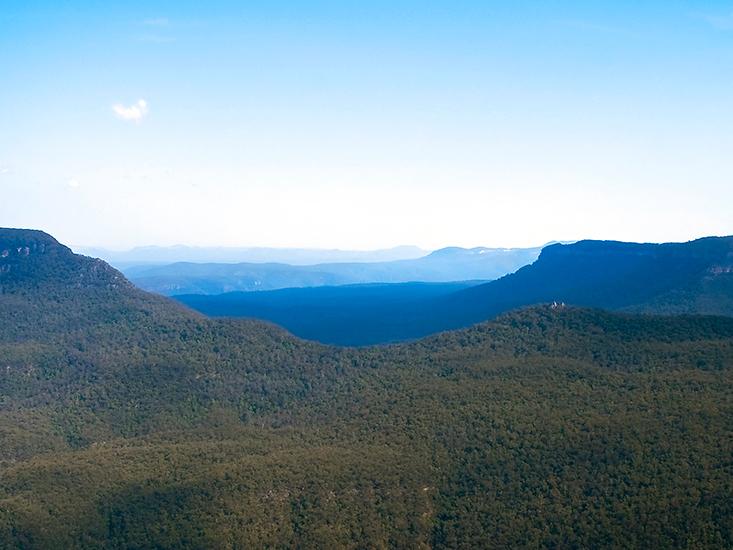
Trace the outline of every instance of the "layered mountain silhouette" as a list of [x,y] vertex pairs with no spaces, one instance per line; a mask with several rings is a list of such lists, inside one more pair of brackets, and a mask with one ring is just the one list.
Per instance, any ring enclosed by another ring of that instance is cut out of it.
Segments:
[[541,248],[514,249],[464,248],[453,247],[439,250],[420,258],[381,262],[348,262],[307,265],[291,265],[280,263],[191,263],[183,262],[160,266],[133,266],[124,269],[125,273],[135,284],[144,289],[166,295],[187,294],[215,294],[234,291],[256,291],[298,287],[310,287],[368,283],[439,282],[495,279],[513,271],[535,260]]
[[270,320],[287,328],[297,335],[327,343],[357,345],[391,342],[416,338],[436,332],[463,327],[492,318],[501,313],[522,306],[552,302],[640,313],[687,313],[733,315],[733,237],[711,237],[685,243],[643,244],[608,241],[582,241],[572,244],[556,244],[545,247],[535,262],[497,280],[483,284],[465,284],[466,288],[443,286],[408,285],[389,287],[358,286],[326,289],[303,289],[258,293],[233,293],[216,296],[178,296],[180,301],[209,315],[253,317]]
[[156,266],[182,262],[199,263],[283,263],[293,265],[311,265],[325,263],[364,262],[382,262],[420,258],[429,253],[415,246],[399,246],[387,249],[361,251],[356,250],[258,247],[198,247],[178,245],[176,246],[145,246],[133,248],[129,250],[111,250],[102,248],[82,247],[77,251],[83,254],[101,258],[120,269],[148,266]]
[[[104,262],[75,254],[42,232],[0,229],[0,546],[10,548],[434,547],[558,547],[672,547],[723,548],[733,545],[731,486],[730,389],[733,385],[733,318],[703,316],[641,316],[570,307],[538,306],[503,314],[494,320],[407,344],[366,348],[336,348],[303,341],[268,323],[238,319],[209,319],[167,298],[139,290]],[[725,277],[725,263],[716,262],[710,274]],[[655,296],[669,294],[664,284]]]

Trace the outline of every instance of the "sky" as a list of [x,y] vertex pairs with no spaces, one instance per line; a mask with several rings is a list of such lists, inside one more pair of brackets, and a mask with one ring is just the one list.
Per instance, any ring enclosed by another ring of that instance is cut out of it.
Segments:
[[651,242],[682,241],[707,235],[733,235],[733,1],[442,1],[369,1],[108,2],[3,0],[0,10],[0,226],[44,229],[66,244],[121,249],[139,245],[258,246],[367,249],[409,244],[431,249],[447,246],[535,246],[554,240],[593,238]]

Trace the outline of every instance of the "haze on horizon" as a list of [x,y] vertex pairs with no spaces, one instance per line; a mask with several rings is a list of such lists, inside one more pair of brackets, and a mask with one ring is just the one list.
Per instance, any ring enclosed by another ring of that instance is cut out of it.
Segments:
[[733,234],[733,131],[733,3],[720,1],[616,2],[610,5],[582,2],[457,2],[376,1],[363,5],[339,2],[129,2],[119,6],[76,1],[8,1],[0,11],[0,226],[44,229],[67,244],[122,249],[143,245],[254,246],[360,249],[413,245],[429,250],[449,246],[534,247],[548,241],[593,238],[656,242],[688,240],[707,235]]

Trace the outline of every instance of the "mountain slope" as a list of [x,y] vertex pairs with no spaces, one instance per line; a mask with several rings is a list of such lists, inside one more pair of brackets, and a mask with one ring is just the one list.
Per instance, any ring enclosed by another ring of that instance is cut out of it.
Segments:
[[33,239],[46,236],[2,232],[0,249],[21,248],[20,256],[0,260],[0,314],[22,311],[30,320],[0,323],[0,546],[13,548],[136,547],[220,548],[262,546],[341,547],[678,547],[721,548],[733,545],[733,473],[728,466],[733,452],[733,319],[710,317],[644,317],[573,308],[538,307],[506,314],[491,322],[404,345],[358,349],[334,348],[303,342],[268,324],[236,320],[212,320],[126,284],[119,273],[49,241],[31,253]]
[[161,266],[137,266],[124,270],[135,284],[144,289],[166,295],[189,294],[216,294],[235,291],[271,290],[285,288],[374,283],[430,282],[446,282],[470,280],[491,280],[513,271],[537,258],[541,248],[519,249],[490,249],[486,248],[464,249],[456,247],[437,251],[422,258],[384,262],[334,263],[301,266],[273,263],[204,264],[188,263],[178,263]]
[[556,301],[575,305],[653,313],[695,313],[733,315],[733,237],[711,237],[684,243],[643,244],[603,241],[583,241],[569,245],[552,245],[545,248],[536,262],[496,281],[464,290],[450,297],[453,318],[461,318],[468,323],[490,318],[503,311],[529,304]]

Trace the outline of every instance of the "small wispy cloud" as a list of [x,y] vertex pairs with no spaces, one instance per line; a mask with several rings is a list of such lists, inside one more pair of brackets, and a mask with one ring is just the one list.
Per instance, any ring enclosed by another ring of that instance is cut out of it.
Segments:
[[122,120],[138,123],[148,114],[148,104],[144,99],[140,99],[134,104],[129,106],[125,106],[121,104],[116,104],[112,106],[112,109],[118,118]]
[[0,175],[8,174],[11,172],[10,168],[4,167],[0,167]]
[[80,182],[75,178],[71,178],[67,183],[70,188],[75,189],[79,188],[80,186]]
[[159,27],[164,26],[169,26],[169,19],[164,17],[159,17],[157,18],[153,18],[142,20],[142,24],[146,26],[155,26]]

